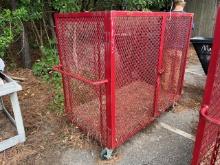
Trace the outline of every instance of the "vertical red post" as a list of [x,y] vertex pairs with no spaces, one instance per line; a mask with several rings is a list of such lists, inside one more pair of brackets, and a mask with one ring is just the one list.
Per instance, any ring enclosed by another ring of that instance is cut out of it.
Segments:
[[167,17],[163,15],[162,17],[162,21],[160,37],[160,45],[158,61],[157,68],[157,74],[156,85],[154,95],[154,111],[153,116],[155,117],[159,115],[159,98],[161,83],[161,75],[163,71],[162,64],[163,66],[163,55],[164,41],[165,35],[166,23],[166,19]]
[[181,72],[180,83],[177,84],[180,84],[179,91],[177,91],[179,95],[181,95],[183,88],[184,81],[185,71],[186,66],[187,62],[188,53],[188,49],[190,42],[190,37],[192,32],[193,22],[193,17],[191,17],[191,21],[190,24],[191,28],[188,29],[190,29],[188,33],[188,35],[186,39],[187,39],[185,48],[184,53],[184,57],[183,61],[184,61],[183,65],[180,70]]
[[196,140],[194,149],[193,156],[192,165],[198,165],[198,164],[200,153],[201,148],[202,144],[203,134],[204,136],[205,124],[206,120],[200,113],[200,118],[197,131]]
[[[215,75],[217,70],[218,62],[217,64],[220,54],[220,45],[219,47],[220,39],[220,7],[218,10],[217,20],[216,22],[215,33],[213,43],[211,58],[209,66],[208,74],[206,84],[205,90],[203,98],[202,109],[204,108],[208,108],[211,98],[214,84],[216,76],[215,78]],[[200,119],[197,131],[196,140],[194,148],[193,155],[192,165],[198,165],[199,163],[200,152],[202,144],[203,136],[205,131],[212,131],[210,130],[205,130],[205,125],[206,121],[204,117],[201,115],[200,114]]]
[[[69,92],[70,86],[70,78],[68,78],[68,81],[66,76],[62,74],[62,80],[64,96],[65,100],[64,98],[65,113],[68,113],[68,110],[72,109],[72,104],[71,99],[72,95],[70,91]],[[66,60],[65,56],[64,58],[61,50],[61,44],[62,43],[58,42],[60,39],[58,39],[62,36],[59,36],[64,34],[64,28],[62,24],[62,30],[61,34],[58,33],[59,29],[58,30],[59,21],[63,20],[59,18],[59,14],[55,14],[54,16],[55,20],[55,30],[57,38],[57,44],[58,51],[60,64],[63,68],[64,63],[63,62],[65,57],[65,61]],[[65,82],[66,80],[67,82],[66,83]]]
[[220,41],[220,8],[219,6],[218,12],[216,24],[214,37],[212,51],[211,58],[209,66],[207,79],[206,83],[205,92],[203,100],[203,104],[209,105],[211,98],[214,83],[216,76],[215,78],[215,74],[217,69],[218,64],[217,63],[219,57],[220,51],[220,45],[219,47]]
[[105,12],[105,19],[104,23],[105,29],[105,67],[106,73],[105,71],[107,81],[109,82],[106,85],[106,112],[107,132],[107,146],[109,149],[113,149],[115,146],[116,139],[115,136],[116,133],[115,128],[115,66],[114,47],[114,38],[112,14],[111,10],[110,12]]

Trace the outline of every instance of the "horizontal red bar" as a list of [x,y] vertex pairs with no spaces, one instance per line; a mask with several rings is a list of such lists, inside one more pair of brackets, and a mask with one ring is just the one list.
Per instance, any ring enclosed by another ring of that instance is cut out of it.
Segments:
[[195,14],[191,13],[169,12],[152,12],[134,11],[98,11],[96,12],[84,12],[66,13],[55,13],[55,17],[58,18],[78,17],[89,17],[94,16],[99,17],[103,17],[107,14],[111,13],[112,16],[161,16],[161,17],[165,16],[178,17],[188,16],[192,16]]
[[202,111],[200,111],[202,116],[208,121],[216,125],[220,126],[220,120],[210,117],[207,115],[207,112],[209,108],[208,106],[204,106],[201,110]]
[[99,85],[107,83],[108,81],[107,79],[105,80],[96,81],[90,80],[81,76],[77,74],[75,74],[65,71],[62,70],[62,66],[60,65],[56,66],[54,66],[53,69],[55,71],[57,71],[63,74],[64,75],[68,76],[72,78],[76,79],[88,84],[95,85]]

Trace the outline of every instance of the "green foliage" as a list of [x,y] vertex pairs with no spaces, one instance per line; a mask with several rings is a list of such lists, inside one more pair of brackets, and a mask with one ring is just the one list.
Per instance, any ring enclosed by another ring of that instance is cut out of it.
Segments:
[[42,58],[37,61],[33,66],[33,72],[35,75],[40,77],[48,83],[53,86],[53,90],[52,91],[54,94],[53,100],[53,104],[51,104],[51,108],[54,110],[63,110],[63,105],[64,100],[62,92],[61,77],[59,73],[53,72],[52,71],[53,66],[58,65],[59,62],[57,50],[55,44],[55,42],[51,41],[50,42],[51,47],[41,47],[42,54]]
[[[164,3],[168,3],[172,0],[110,0],[112,1],[106,0],[67,0],[53,0],[49,1],[39,0],[17,0],[17,5],[16,10],[12,11],[9,5],[0,11],[0,57],[3,57],[6,51],[9,46],[16,38],[21,32],[23,27],[22,22],[26,21],[30,21],[41,20],[44,16],[48,6],[53,9],[60,12],[72,12],[79,11],[83,9],[83,5],[87,5],[85,6],[89,8],[86,10],[107,10],[112,9],[112,6],[123,6],[127,10],[146,10],[150,8],[158,8],[163,7]],[[81,3],[84,2],[85,4]],[[120,9],[120,7],[117,8]]]
[[0,11],[0,57],[4,57],[6,53],[7,49],[10,45],[22,31],[23,29],[23,22],[37,20],[42,18],[43,9],[44,5],[44,1],[38,0],[18,0],[14,10],[11,9],[11,6],[7,5],[4,9]]
[[149,8],[149,7],[151,3],[151,1],[139,0],[128,0],[126,5],[126,9],[129,10],[144,10],[148,8]]
[[171,3],[172,0],[97,0],[95,7],[94,5],[94,10],[111,10],[109,9],[118,10],[128,10],[132,11],[137,10],[142,10],[157,9],[157,10],[166,5]]
[[9,46],[14,40],[17,35],[21,32],[22,28],[22,21],[26,21],[28,17],[27,9],[26,11],[25,8],[20,8],[18,9],[13,11],[9,9],[3,9],[0,13],[0,57],[4,57],[6,50]]
[[[53,85],[55,92],[53,106],[56,109],[63,109],[63,99],[61,82],[61,78],[60,74],[56,73],[51,74],[52,67],[59,63],[57,51],[54,42],[52,42],[54,39],[52,35],[48,17],[51,13],[56,12],[78,12],[82,10],[92,11],[97,10],[108,10],[112,9],[123,10],[145,10],[163,7],[165,3],[168,3],[172,0],[16,0],[17,4],[16,9],[12,10],[12,8],[9,4],[10,1],[4,0],[1,2],[0,0],[0,57],[4,58],[8,48],[18,37],[21,33],[23,29],[23,23],[28,22],[29,24],[29,28],[33,34],[31,39],[31,44],[37,46],[42,54],[41,58],[33,65],[33,71],[36,76],[39,76],[49,83]],[[34,29],[30,29],[31,26]]]
[[127,10],[132,10],[130,11],[137,10],[144,10],[153,9],[157,8],[155,9],[160,9],[162,7],[166,4],[171,2],[171,0],[115,0],[116,2],[120,3],[126,7],[123,7]]
[[20,0],[18,3],[18,8],[23,8],[27,11],[28,15],[28,20],[38,20],[42,18],[43,17],[44,7],[45,5],[44,0]]
[[51,2],[53,8],[58,11],[63,12],[67,12],[80,11],[80,8],[81,0],[52,0],[52,4]]
[[52,0],[51,6],[56,10],[62,12],[73,12],[83,10],[91,11],[96,10],[112,10],[110,9],[119,10],[132,10],[130,11],[137,10],[143,10],[154,9],[158,9],[162,7],[166,4],[170,4],[172,0]]
[[58,58],[57,52],[55,48],[41,47],[41,51],[43,55],[42,58],[36,61],[33,67],[33,72],[34,72],[36,76],[41,76],[44,80],[49,81],[50,79],[50,75],[48,74],[52,69],[53,66],[59,63]]

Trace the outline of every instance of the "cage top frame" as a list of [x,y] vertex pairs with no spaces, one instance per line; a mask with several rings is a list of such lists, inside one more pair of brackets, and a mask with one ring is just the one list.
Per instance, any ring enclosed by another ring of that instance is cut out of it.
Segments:
[[[158,62],[156,67],[158,71],[157,76],[156,92],[154,100],[154,117],[158,117],[160,113],[158,109],[158,98],[160,89],[159,82],[159,77],[163,71],[162,70],[162,54],[163,50],[164,38],[166,27],[166,22],[172,21],[172,18],[178,19],[178,17],[183,18],[185,17],[190,18],[190,25],[192,23],[193,13],[183,13],[151,12],[128,11],[102,11],[98,12],[90,12],[68,13],[55,13],[54,18],[55,16],[55,22],[56,28],[55,28],[59,40],[59,35],[63,34],[58,32],[58,24],[64,27],[66,22],[76,21],[76,23],[81,22],[89,22],[89,21],[98,23],[101,19],[104,24],[104,37],[105,49],[108,49],[105,52],[105,58],[106,66],[111,66],[105,69],[106,80],[102,81],[103,83],[107,80],[108,82],[106,86],[107,92],[106,90],[106,95],[110,96],[106,100],[106,115],[108,116],[107,125],[108,130],[107,133],[109,135],[106,142],[103,144],[108,148],[114,149],[118,147],[126,141],[124,140],[120,142],[116,142],[115,119],[115,61],[115,57],[113,49],[115,43],[110,41],[114,40],[115,33],[114,28],[114,19],[118,17],[122,17],[126,18],[131,17],[136,18],[140,17],[148,19],[149,18],[156,18],[161,21],[161,28],[160,35],[162,36],[160,39],[160,44]],[[62,70],[63,66],[63,55],[61,52],[62,47],[58,41],[58,47],[60,62],[60,66],[58,70]],[[132,136],[139,130],[144,128],[146,126],[142,126],[136,129],[131,133],[125,136],[124,135],[124,139],[128,139]],[[63,72],[65,74],[73,78],[78,79],[80,75],[76,76],[75,74],[68,75]],[[85,82],[85,79],[81,76],[80,80]],[[182,82],[184,75],[180,76],[181,82]],[[189,37],[191,33],[191,29],[187,35]],[[184,62],[184,69],[187,62]],[[186,53],[187,49],[182,50]],[[188,38],[187,44],[188,46],[189,40]],[[66,95],[65,90],[64,91],[64,95]],[[91,81],[89,82],[86,80],[91,85]],[[191,28],[189,24],[189,30]],[[180,90],[182,92],[182,86]]]
[[112,10],[110,11],[105,11],[87,12],[80,12],[62,13],[55,13],[54,16],[56,18],[80,17],[88,17],[95,16],[97,17],[102,16],[109,15],[109,14],[114,17],[121,16],[129,16],[133,17],[144,16],[160,16],[175,17],[179,17],[188,16],[193,17],[194,15],[193,13],[175,12],[155,12],[137,11],[116,11]]

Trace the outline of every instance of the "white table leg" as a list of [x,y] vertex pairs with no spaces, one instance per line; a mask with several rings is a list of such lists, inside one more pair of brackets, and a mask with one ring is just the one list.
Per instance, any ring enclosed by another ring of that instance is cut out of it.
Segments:
[[18,99],[16,91],[15,93],[10,94],[10,98],[12,106],[12,107],[14,114],[15,121],[17,130],[19,137],[19,142],[24,142],[26,138],[25,137],[25,132],[24,128],[23,121],[20,108]]

